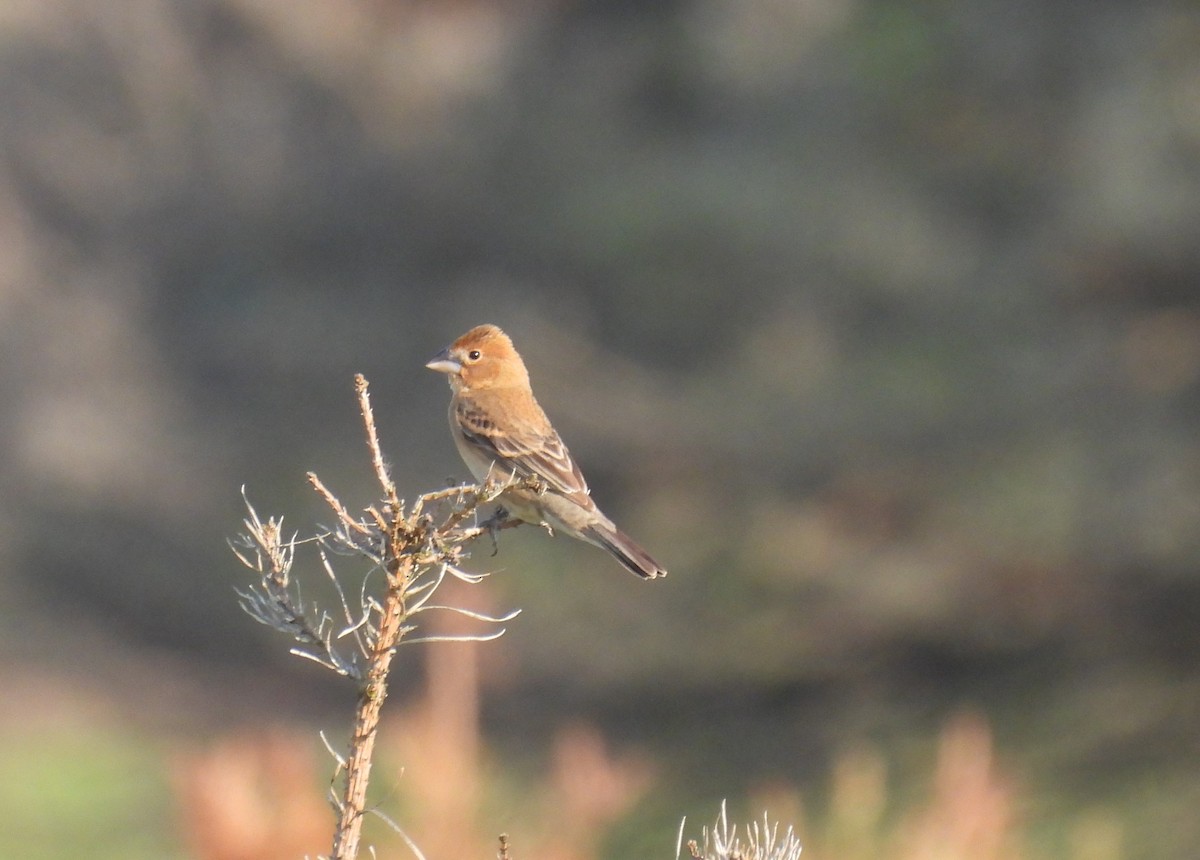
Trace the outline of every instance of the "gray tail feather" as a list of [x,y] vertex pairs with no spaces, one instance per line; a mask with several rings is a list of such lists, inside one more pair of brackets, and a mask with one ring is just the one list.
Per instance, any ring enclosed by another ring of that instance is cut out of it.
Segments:
[[633,540],[614,526],[592,526],[587,529],[588,535],[596,544],[607,551],[628,570],[644,579],[652,579],[666,575],[667,571]]

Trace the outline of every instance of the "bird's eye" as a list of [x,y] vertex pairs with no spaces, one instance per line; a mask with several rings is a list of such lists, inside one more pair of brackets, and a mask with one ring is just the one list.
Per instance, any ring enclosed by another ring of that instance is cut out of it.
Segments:
[[481,352],[478,350],[472,350],[468,352],[467,356],[470,361],[478,361],[481,357]]

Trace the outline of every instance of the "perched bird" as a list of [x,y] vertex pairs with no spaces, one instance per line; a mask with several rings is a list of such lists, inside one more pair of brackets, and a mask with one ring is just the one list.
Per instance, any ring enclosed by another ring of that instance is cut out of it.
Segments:
[[427,368],[447,374],[453,393],[449,413],[452,434],[460,455],[476,479],[532,478],[537,488],[515,487],[506,491],[501,500],[508,512],[526,523],[547,525],[606,550],[635,575],[651,579],[668,573],[650,555],[616,527],[595,505],[582,473],[532,393],[527,369],[508,336],[495,325],[481,325],[469,330],[427,363]]

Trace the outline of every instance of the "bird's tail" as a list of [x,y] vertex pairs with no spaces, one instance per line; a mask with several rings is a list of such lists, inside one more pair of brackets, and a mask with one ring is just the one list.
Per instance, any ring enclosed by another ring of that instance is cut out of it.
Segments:
[[626,568],[633,573],[645,579],[652,579],[666,575],[667,571],[633,540],[609,522],[592,524],[585,531],[586,538],[611,554]]

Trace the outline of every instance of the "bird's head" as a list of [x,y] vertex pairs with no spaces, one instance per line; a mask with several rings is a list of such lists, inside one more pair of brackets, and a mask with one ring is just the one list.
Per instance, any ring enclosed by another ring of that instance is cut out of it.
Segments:
[[430,369],[447,374],[454,390],[478,390],[488,388],[527,386],[529,381],[525,366],[508,336],[496,325],[486,324],[475,327],[461,336],[425,364]]

